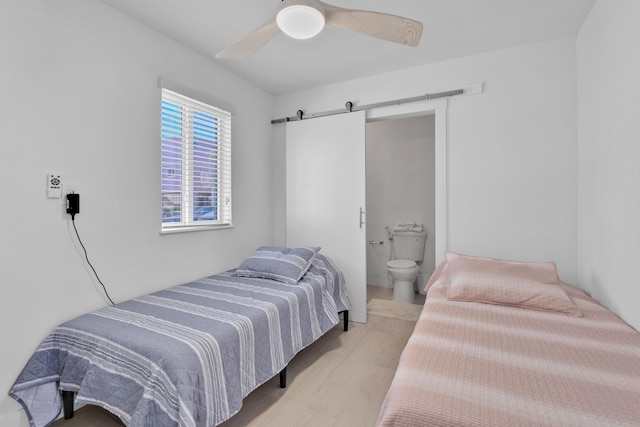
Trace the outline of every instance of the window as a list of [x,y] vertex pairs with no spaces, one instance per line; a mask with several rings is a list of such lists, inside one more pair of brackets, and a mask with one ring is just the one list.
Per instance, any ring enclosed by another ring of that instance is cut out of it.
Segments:
[[162,93],[161,124],[161,191],[162,231],[183,230],[198,228],[231,225],[231,113],[163,88]]

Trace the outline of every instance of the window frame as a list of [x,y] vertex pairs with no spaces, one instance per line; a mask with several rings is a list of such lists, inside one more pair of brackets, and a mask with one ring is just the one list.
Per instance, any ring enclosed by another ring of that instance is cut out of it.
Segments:
[[[161,118],[160,122],[161,140],[161,175],[160,180],[161,234],[170,233],[228,228],[233,227],[232,216],[232,191],[231,180],[232,116],[234,112],[227,104],[166,82],[159,79],[159,86],[161,90]],[[198,209],[212,207],[213,219],[202,219],[194,217],[198,193],[197,188],[211,191],[210,205],[198,206]],[[173,194],[174,206],[179,205],[179,220],[166,221],[165,213],[169,194]],[[200,167],[203,176],[208,175],[212,181],[204,185],[201,175],[194,182],[194,171]],[[170,184],[165,179],[170,173],[179,175],[180,184]],[[209,166],[202,166],[203,150],[208,151]],[[207,127],[205,137],[202,133],[203,126]],[[174,134],[173,142],[167,135]],[[199,141],[202,147],[198,150],[196,146]],[[175,151],[165,151],[171,148]],[[168,191],[172,186],[174,191]],[[177,192],[174,187],[180,187]]]

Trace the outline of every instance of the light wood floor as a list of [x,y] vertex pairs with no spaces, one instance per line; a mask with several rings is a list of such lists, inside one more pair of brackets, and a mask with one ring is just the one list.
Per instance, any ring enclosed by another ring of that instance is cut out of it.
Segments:
[[[348,332],[343,331],[342,323],[335,327],[313,344],[302,351],[289,363],[287,370],[287,388],[279,389],[277,376],[254,391],[244,401],[241,411],[220,426],[226,427],[253,426],[282,426],[341,426],[358,427],[375,426],[378,413],[394,374],[400,354],[414,328],[415,322],[373,315],[369,315],[367,324],[350,323]],[[52,426],[57,427],[119,427],[123,425],[118,418],[97,407],[85,406],[77,411],[71,420],[57,420]],[[392,292],[391,288],[368,286],[368,299],[391,299]],[[416,303],[424,304],[424,296],[418,294]]]

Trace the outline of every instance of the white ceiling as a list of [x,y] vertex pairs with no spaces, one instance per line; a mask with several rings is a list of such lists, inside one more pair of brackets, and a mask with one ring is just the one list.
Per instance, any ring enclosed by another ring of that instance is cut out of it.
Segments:
[[404,16],[424,22],[424,31],[419,47],[413,48],[369,37],[332,27],[326,27],[318,36],[306,41],[293,40],[281,33],[259,51],[243,59],[214,59],[215,53],[238,40],[273,17],[280,8],[281,0],[101,0],[105,3],[209,58],[214,62],[243,77],[275,95],[405,68],[576,34],[596,0],[324,0],[338,7],[372,10]]

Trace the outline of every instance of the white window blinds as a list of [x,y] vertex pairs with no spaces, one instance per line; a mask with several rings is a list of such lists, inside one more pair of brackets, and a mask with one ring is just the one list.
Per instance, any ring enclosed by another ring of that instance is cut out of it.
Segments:
[[162,231],[185,229],[197,227],[232,225],[231,198],[231,113],[163,88],[162,91],[161,150]]

